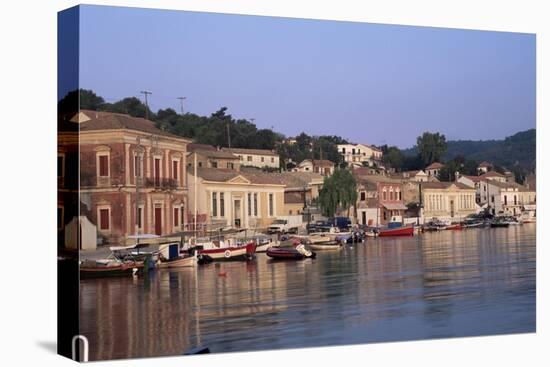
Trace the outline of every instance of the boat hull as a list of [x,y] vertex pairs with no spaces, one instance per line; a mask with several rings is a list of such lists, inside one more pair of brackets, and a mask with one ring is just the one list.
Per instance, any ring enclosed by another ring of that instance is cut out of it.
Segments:
[[83,279],[110,277],[131,276],[137,273],[141,269],[143,268],[143,263],[122,263],[122,264],[106,266],[80,266],[80,278]]
[[193,256],[190,256],[182,258],[177,258],[173,260],[166,261],[162,261],[158,264],[158,268],[161,269],[179,268],[184,267],[192,267],[196,265],[197,263],[197,258]]
[[214,261],[247,260],[251,258],[255,254],[257,245],[254,243],[250,243],[244,246],[219,248],[204,250],[199,250],[199,255],[207,255]]
[[392,228],[384,229],[380,229],[379,236],[380,237],[401,236],[413,236],[414,234],[414,226],[409,226],[405,227]]
[[266,251],[266,255],[271,258],[275,260],[302,260],[308,258],[314,258],[316,254],[310,251],[304,251],[300,252],[299,250],[294,247],[277,247],[273,246]]

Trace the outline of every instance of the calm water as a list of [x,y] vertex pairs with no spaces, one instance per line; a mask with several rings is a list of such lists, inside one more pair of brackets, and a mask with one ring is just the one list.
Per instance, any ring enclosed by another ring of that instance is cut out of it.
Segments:
[[535,332],[535,255],[535,223],[508,228],[447,231],[406,238],[380,238],[335,252],[318,252],[318,259],[295,262],[275,262],[260,253],[255,262],[213,263],[199,268],[156,272],[148,277],[90,280],[81,281],[81,333],[90,340],[90,360],[171,355],[177,355],[198,345],[208,346],[212,352],[244,351],[449,337]]

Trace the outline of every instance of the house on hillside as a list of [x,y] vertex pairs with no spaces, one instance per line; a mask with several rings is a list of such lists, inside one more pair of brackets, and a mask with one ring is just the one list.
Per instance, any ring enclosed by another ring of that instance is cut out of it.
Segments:
[[437,162],[433,162],[433,163],[426,167],[425,170],[425,171],[429,177],[433,177],[438,178],[439,176],[439,174],[440,170],[445,166],[441,163]]
[[299,163],[294,170],[296,172],[311,172],[319,174],[323,176],[331,176],[334,172],[335,168],[335,164],[331,161],[327,160],[318,160],[306,159]]
[[239,158],[240,164],[242,166],[251,166],[259,168],[264,168],[266,167],[274,169],[278,169],[280,166],[280,158],[278,154],[271,150],[263,149],[256,149],[234,148],[222,148],[222,151],[227,152],[233,154]]

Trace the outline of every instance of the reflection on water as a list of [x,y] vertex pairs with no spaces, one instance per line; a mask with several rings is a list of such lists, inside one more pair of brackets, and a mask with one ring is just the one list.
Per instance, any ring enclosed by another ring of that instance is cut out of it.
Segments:
[[530,332],[535,330],[535,224],[506,228],[435,232],[407,238],[380,238],[337,252],[318,253],[317,259],[297,262],[275,262],[260,253],[255,262],[214,263],[198,268],[156,272],[148,277],[89,280],[81,281],[81,333],[90,340],[90,360],[171,355],[177,355],[198,345],[209,346],[212,352],[243,351],[448,337]]

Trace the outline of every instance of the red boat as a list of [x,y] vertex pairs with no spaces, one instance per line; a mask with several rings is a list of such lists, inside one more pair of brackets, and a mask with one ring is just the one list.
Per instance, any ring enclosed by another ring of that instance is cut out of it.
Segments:
[[404,227],[388,228],[381,228],[379,231],[379,237],[392,236],[413,236],[414,234],[414,226],[402,226]]
[[215,261],[220,260],[246,260],[250,259],[254,256],[257,246],[255,242],[251,242],[245,245],[233,247],[223,247],[211,249],[207,249],[199,250],[198,253],[200,255],[207,255]]
[[461,230],[462,228],[461,224],[450,224],[452,225],[448,225],[444,228],[447,230]]

